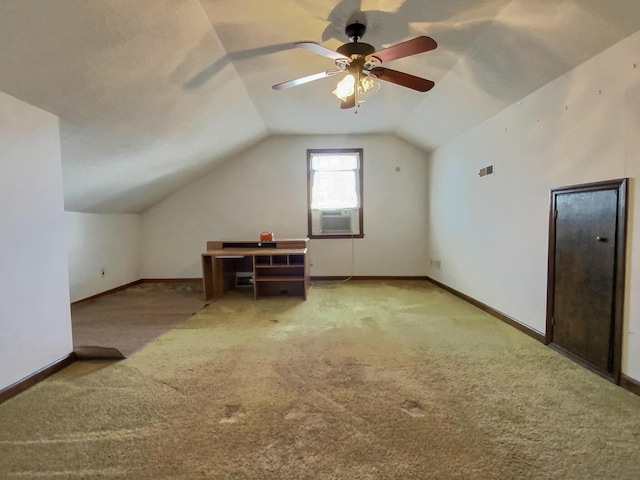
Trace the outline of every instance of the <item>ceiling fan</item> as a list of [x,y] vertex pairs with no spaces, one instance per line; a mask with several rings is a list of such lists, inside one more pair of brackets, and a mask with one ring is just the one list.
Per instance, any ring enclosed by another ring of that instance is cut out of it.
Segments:
[[334,94],[341,99],[341,109],[348,109],[357,106],[378,90],[379,86],[373,79],[382,80],[422,92],[428,91],[436,85],[433,81],[381,66],[382,63],[436,49],[437,45],[436,41],[426,36],[420,36],[410,40],[396,44],[378,51],[371,45],[359,41],[363,36],[366,30],[366,26],[359,23],[354,23],[347,26],[345,30],[350,42],[343,45],[335,51],[314,42],[296,42],[295,46],[319,55],[333,59],[337,68],[277,84],[272,86],[275,91],[296,86],[343,72],[348,72],[343,80],[339,82]]

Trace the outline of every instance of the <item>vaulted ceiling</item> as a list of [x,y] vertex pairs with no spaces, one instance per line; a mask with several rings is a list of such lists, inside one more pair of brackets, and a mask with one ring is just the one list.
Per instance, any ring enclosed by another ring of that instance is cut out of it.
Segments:
[[[119,0],[0,0],[0,90],[60,117],[65,203],[66,210],[92,212],[140,212],[211,169],[215,164],[272,134],[325,134],[392,133],[427,151],[438,148],[521,98],[640,29],[640,1],[631,0]],[[331,93],[338,78],[334,76],[277,92],[271,85],[333,68],[333,60],[293,47],[294,41],[315,41],[333,50],[347,42],[344,27],[355,20],[368,26],[363,40],[379,49],[424,34],[437,40],[438,49],[392,62],[392,68],[436,81],[436,87],[425,94],[384,82],[379,92],[355,111],[339,109],[339,102]]]

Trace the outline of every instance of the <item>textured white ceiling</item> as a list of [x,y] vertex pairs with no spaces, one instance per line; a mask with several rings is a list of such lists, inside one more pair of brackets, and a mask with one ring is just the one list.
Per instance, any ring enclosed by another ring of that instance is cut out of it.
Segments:
[[[93,212],[140,212],[212,168],[215,164],[271,134],[334,134],[391,132],[428,151],[442,145],[603,50],[640,29],[640,2],[633,0],[289,0],[0,0],[0,90],[60,116],[65,200],[66,210]],[[333,49],[348,41],[343,29],[355,19],[368,26],[364,41],[380,48],[421,35],[430,35],[440,44],[437,50],[392,62],[389,67],[434,80],[437,87],[425,94],[384,82],[378,94],[360,107],[357,116],[350,110],[342,111],[332,93],[336,76],[282,91],[271,90],[273,84],[333,68],[331,60],[291,46],[296,41],[313,40]]]

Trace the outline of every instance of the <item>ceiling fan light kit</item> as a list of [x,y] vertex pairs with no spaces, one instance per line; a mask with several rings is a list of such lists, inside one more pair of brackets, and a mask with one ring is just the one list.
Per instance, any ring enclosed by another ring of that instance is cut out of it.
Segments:
[[314,42],[299,42],[294,45],[319,55],[333,59],[337,68],[277,84],[271,87],[276,90],[286,89],[343,72],[347,73],[333,92],[341,101],[341,109],[348,109],[357,106],[375,94],[381,86],[375,79],[389,82],[421,92],[429,91],[436,84],[432,81],[422,78],[380,66],[383,63],[435,49],[438,45],[431,37],[423,36],[399,43],[378,51],[371,45],[359,41],[366,31],[366,26],[359,23],[347,25],[345,32],[351,41],[341,46],[335,51]]

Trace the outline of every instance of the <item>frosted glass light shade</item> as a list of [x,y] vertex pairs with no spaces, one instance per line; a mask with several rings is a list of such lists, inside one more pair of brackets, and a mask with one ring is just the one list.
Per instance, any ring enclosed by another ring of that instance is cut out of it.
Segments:
[[355,86],[355,78],[352,74],[348,74],[338,83],[336,88],[333,92],[334,95],[343,101],[346,101],[346,99],[354,94]]

